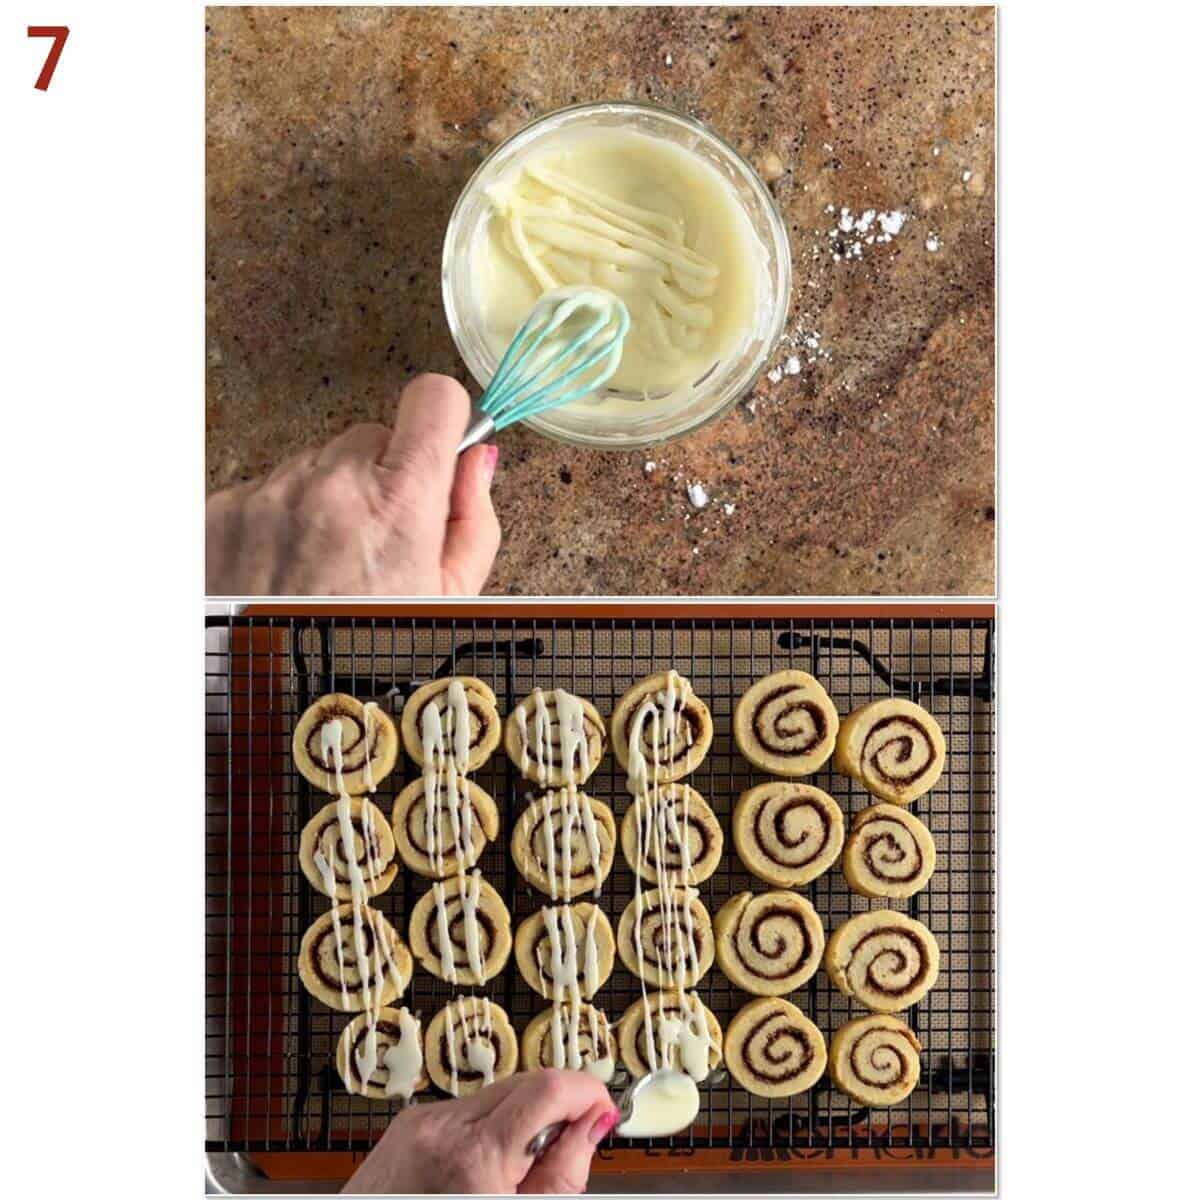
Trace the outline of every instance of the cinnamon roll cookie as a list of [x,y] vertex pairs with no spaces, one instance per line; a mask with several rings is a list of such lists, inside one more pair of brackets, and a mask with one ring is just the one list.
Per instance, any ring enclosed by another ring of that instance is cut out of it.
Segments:
[[842,810],[832,797],[814,786],[791,781],[777,780],[755,786],[742,793],[733,813],[733,836],[739,855],[747,869],[763,880],[776,886],[793,887],[807,884],[827,870],[836,860],[843,846],[844,826]]
[[332,795],[344,794],[355,795],[373,792],[394,767],[398,756],[398,739],[392,718],[374,702],[364,703],[345,693],[332,693],[317,700],[303,713],[293,733],[292,747],[295,764],[305,779],[314,786]]
[[429,1077],[438,1088],[454,1096],[470,1095],[491,1083],[508,1077],[517,1070],[519,1053],[517,1037],[504,1010],[499,1006],[481,997],[460,996],[453,999],[433,1017],[425,1033],[425,1064]]
[[927,827],[907,809],[887,804],[879,804],[862,811],[854,818],[842,857],[842,868],[849,887],[860,895],[876,898],[902,899],[912,896],[927,884],[934,870],[936,855],[934,841]]
[[410,870],[427,878],[447,878],[473,867],[489,842],[499,834],[500,819],[496,803],[487,792],[472,781],[456,776],[453,796],[448,779],[436,780],[435,799],[432,813],[429,807],[425,780],[419,779],[406,786],[394,800],[391,825],[399,855]]
[[379,1011],[372,1038],[367,1013],[361,1013],[348,1024],[339,1039],[336,1058],[337,1070],[348,1092],[372,1099],[410,1101],[414,1093],[428,1088],[429,1080],[423,1066],[424,1054],[420,1023],[406,1008],[383,1007]]
[[672,670],[646,677],[627,691],[618,702],[612,717],[613,748],[620,765],[628,771],[632,780],[642,773],[648,782],[673,782],[694,771],[704,759],[711,744],[713,733],[711,715],[706,705],[693,691],[689,681]]
[[510,916],[498,892],[484,880],[477,869],[470,874],[447,881],[435,881],[413,908],[410,919],[409,934],[413,955],[429,973],[452,984],[482,984],[499,974],[507,961],[512,947]]
[[907,1008],[921,1000],[936,981],[939,965],[939,948],[933,935],[924,924],[903,914],[889,910],[878,910],[851,917],[830,936],[825,953],[825,968],[839,990],[875,1012],[893,1013]]
[[361,1011],[371,1004],[388,1004],[404,993],[412,974],[412,957],[394,929],[381,912],[364,905],[356,911],[354,904],[340,904],[326,911],[316,919],[303,936],[298,961],[299,976],[311,995],[331,1007],[345,1011]]
[[604,1012],[586,1002],[578,1005],[565,1002],[555,1004],[533,1017],[521,1036],[521,1060],[523,1069],[558,1068],[584,1071],[607,1083],[613,1078],[616,1056],[616,1042]]
[[[720,823],[710,807],[700,794],[686,784],[676,782],[639,797],[626,810],[621,827],[621,846],[629,867],[647,881],[657,882],[662,878],[693,885],[703,882],[713,874],[720,860],[724,837]],[[683,879],[683,859],[685,850],[689,865],[687,879]]]
[[895,1105],[905,1099],[916,1088],[920,1072],[920,1043],[911,1029],[899,1018],[876,1014],[849,1021],[834,1033],[829,1052],[830,1075],[836,1086],[861,1104],[876,1107]]
[[833,752],[839,725],[837,710],[825,690],[812,675],[800,670],[782,670],[759,680],[742,696],[734,712],[733,731],[739,750],[753,765],[776,775],[795,777],[811,774],[824,764]]
[[349,857],[337,800],[325,805],[306,825],[301,833],[300,862],[303,873],[315,889],[327,896],[345,901],[352,900],[351,861],[361,875],[366,897],[373,897],[387,890],[397,875],[396,848],[387,820],[381,810],[368,799],[355,796],[348,801],[348,823],[351,847]]
[[572,787],[549,792],[531,802],[517,823],[511,839],[512,857],[521,875],[531,884],[554,899],[570,900],[591,890],[597,894],[611,870],[615,853],[616,829],[612,812],[607,805]]
[[514,709],[505,722],[504,740],[506,752],[523,777],[545,788],[559,788],[570,782],[581,787],[596,769],[603,755],[607,738],[604,721],[592,704],[561,689],[546,691],[537,689]]
[[707,973],[713,962],[715,951],[712,922],[695,889],[675,887],[645,891],[637,896],[625,908],[618,924],[617,949],[622,962],[631,973],[648,983],[663,988],[691,988]]
[[439,754],[455,759],[459,774],[478,770],[489,758],[500,742],[501,724],[495,695],[483,681],[473,677],[456,676],[434,680],[416,690],[405,704],[401,721],[401,731],[405,748],[410,758],[419,765],[426,765],[427,749],[434,758]]
[[751,1000],[731,1020],[725,1038],[725,1062],[732,1076],[749,1092],[766,1098],[780,1098],[795,1095],[812,1087],[826,1070],[827,1054],[824,1039],[818,1027],[793,1004],[780,996]]
[[946,751],[944,735],[937,721],[921,706],[905,699],[894,697],[873,702],[857,709],[844,719],[838,732],[833,762],[836,770],[859,781],[876,797],[895,804],[908,804],[931,789],[943,771]]
[[611,976],[616,952],[614,934],[608,918],[598,906],[587,902],[544,908],[524,919],[517,928],[514,940],[514,952],[520,974],[531,989],[546,999],[555,999],[556,987],[565,992],[576,986],[582,998],[589,1001]]
[[730,898],[715,917],[716,958],[721,970],[732,983],[750,993],[765,996],[781,995],[795,991],[814,975],[820,963],[825,941],[821,920],[809,900],[789,891],[773,891],[758,895],[745,892]]
[[618,1043],[622,1062],[635,1078],[668,1067],[686,1072],[700,1082],[721,1062],[723,1041],[720,1023],[694,992],[668,990],[649,993],[630,1004],[618,1024]]

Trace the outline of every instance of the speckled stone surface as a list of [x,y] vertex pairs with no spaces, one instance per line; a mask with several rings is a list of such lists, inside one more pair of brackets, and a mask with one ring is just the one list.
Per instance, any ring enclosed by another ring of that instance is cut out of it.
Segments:
[[[388,421],[397,392],[414,372],[434,369],[468,381],[443,317],[440,286],[441,237],[458,191],[491,147],[532,118],[574,101],[637,97],[700,117],[754,162],[769,181],[789,227],[795,272],[789,338],[770,365],[800,371],[768,379],[724,418],[680,442],[629,455],[575,450],[518,429],[504,432],[494,494],[505,540],[486,590],[514,594],[990,594],[994,591],[994,10],[952,9],[211,9],[207,15],[207,464],[210,489],[255,476],[293,452],[363,419]],[[843,209],[907,212],[904,228],[888,243],[841,227]],[[713,501],[698,511],[687,500],[687,483],[700,480]]]

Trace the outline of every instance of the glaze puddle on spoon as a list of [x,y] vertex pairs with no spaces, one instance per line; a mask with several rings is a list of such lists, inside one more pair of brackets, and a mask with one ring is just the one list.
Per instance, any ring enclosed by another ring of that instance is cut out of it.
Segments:
[[646,1138],[671,1135],[688,1127],[696,1118],[699,1108],[699,1093],[695,1082],[688,1074],[665,1068],[651,1075],[633,1092],[631,1115],[615,1129],[616,1134],[627,1137]]

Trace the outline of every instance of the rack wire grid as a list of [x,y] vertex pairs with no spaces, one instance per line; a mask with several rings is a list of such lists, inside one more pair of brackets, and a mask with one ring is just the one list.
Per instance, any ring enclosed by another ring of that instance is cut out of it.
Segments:
[[[207,618],[206,1043],[207,1149],[219,1151],[364,1150],[381,1135],[395,1108],[347,1094],[333,1065],[337,1038],[350,1017],[315,1001],[300,984],[295,963],[302,934],[329,902],[310,887],[297,864],[300,829],[328,797],[312,789],[293,766],[289,736],[300,714],[317,697],[336,690],[392,704],[395,713],[418,684],[453,672],[479,676],[496,691],[502,716],[534,688],[562,686],[591,700],[607,719],[625,689],[645,675],[674,666],[712,711],[715,734],[709,755],[688,781],[707,798],[728,834],[721,864],[700,892],[711,914],[738,891],[767,889],[743,868],[728,832],[731,810],[742,790],[767,777],[740,757],[731,737],[731,713],[753,680],[787,666],[809,670],[825,685],[841,713],[884,695],[906,695],[930,708],[948,737],[946,768],[935,788],[911,807],[933,832],[939,857],[931,883],[903,906],[930,927],[940,945],[941,967],[936,985],[906,1016],[922,1044],[920,1085],[904,1103],[889,1109],[864,1109],[823,1079],[807,1093],[773,1102],[747,1093],[722,1069],[703,1087],[700,1117],[686,1133],[648,1143],[611,1139],[609,1147],[728,1147],[734,1160],[762,1148],[951,1147],[990,1153],[994,1147],[995,1011],[994,940],[994,652],[992,619],[440,619],[224,616]],[[485,877],[502,892],[515,925],[545,902],[516,872],[508,840],[530,793],[501,748],[474,778],[498,800],[503,828],[479,861]],[[829,1038],[842,1023],[860,1013],[822,970],[792,998]],[[851,914],[887,904],[853,895],[836,866],[804,889],[830,932]],[[512,961],[482,990],[504,1006],[518,1032],[547,1003],[528,989]],[[404,869],[391,889],[374,901],[407,941],[407,916],[429,882]],[[749,998],[714,965],[696,989],[723,1027]],[[427,1021],[456,991],[417,966],[404,1002]],[[629,799],[611,746],[586,789],[622,816]],[[615,1022],[640,992],[640,984],[619,962],[595,1001]],[[633,894],[633,873],[619,851],[600,900],[614,925]],[[849,816],[874,801],[863,788],[826,767],[808,779],[837,798]],[[375,797],[383,810],[416,769],[402,757]]]

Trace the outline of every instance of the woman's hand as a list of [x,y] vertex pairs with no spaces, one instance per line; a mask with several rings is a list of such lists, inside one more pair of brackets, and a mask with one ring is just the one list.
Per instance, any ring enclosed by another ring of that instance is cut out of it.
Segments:
[[212,596],[298,595],[474,595],[481,589],[500,545],[500,528],[490,500],[490,486],[498,455],[496,446],[477,446],[457,457],[456,450],[466,429],[470,405],[465,389],[448,377],[430,374],[417,377],[403,390],[392,430],[373,423],[353,426],[323,448],[303,451],[265,477],[211,496],[206,509],[206,593]]
[[[344,1188],[346,1193],[579,1193],[585,1188],[595,1147],[620,1119],[604,1084],[584,1072],[551,1069],[518,1073],[463,1099],[415,1105],[396,1116],[378,1143]],[[559,1121],[569,1124],[536,1164],[525,1149],[540,1130]]]

